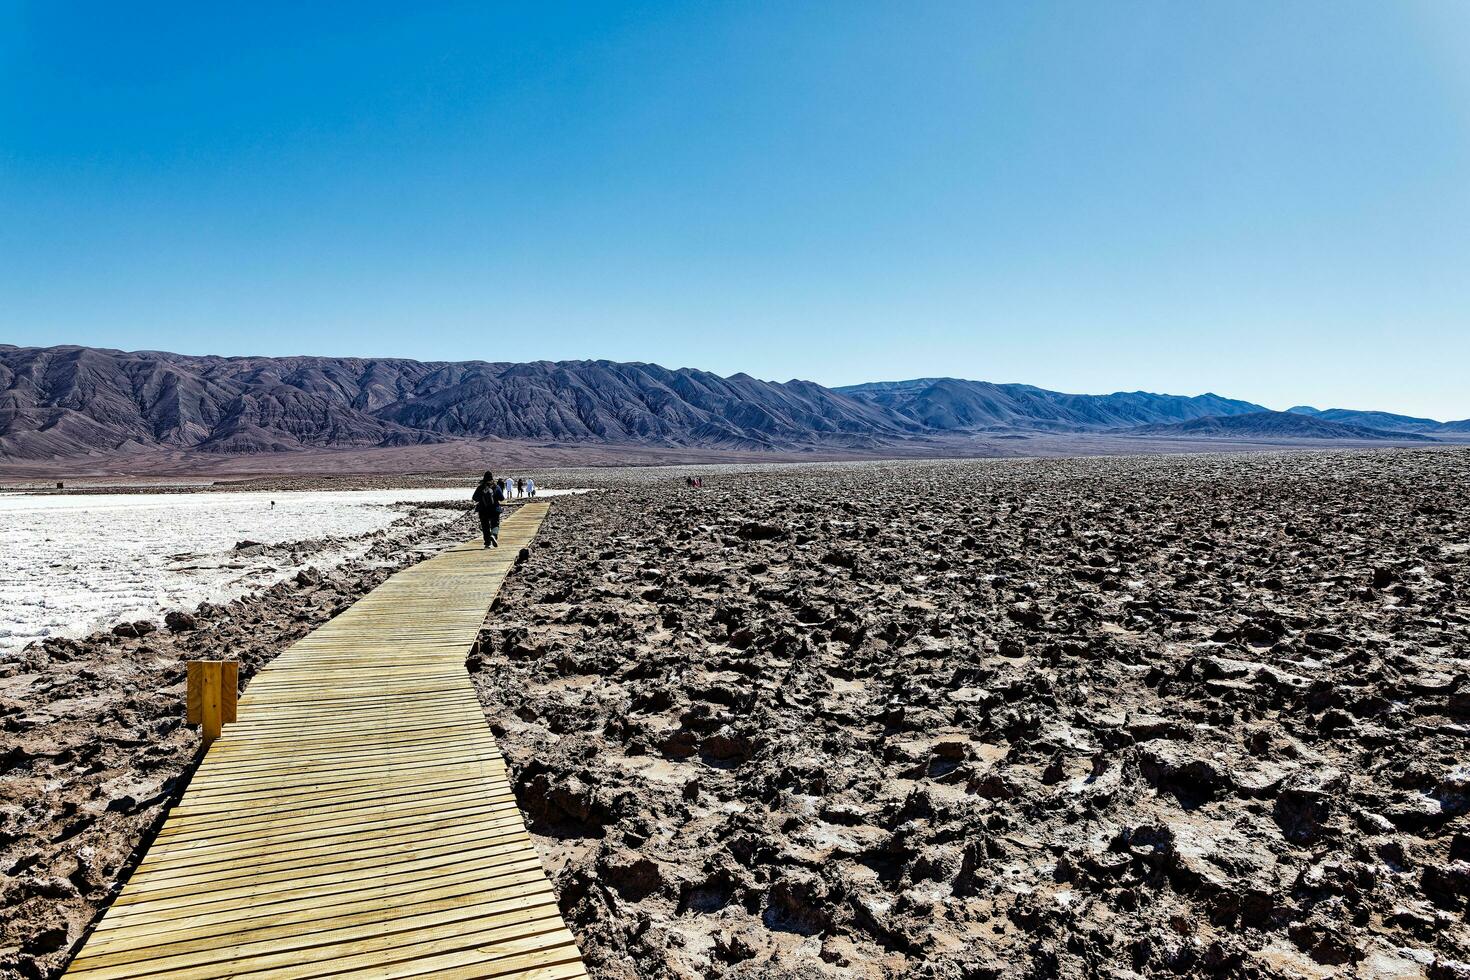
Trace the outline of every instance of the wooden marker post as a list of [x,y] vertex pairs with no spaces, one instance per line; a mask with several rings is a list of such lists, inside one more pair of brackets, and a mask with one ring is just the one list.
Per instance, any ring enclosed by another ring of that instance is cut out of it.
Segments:
[[236,720],[238,681],[238,663],[225,661],[189,661],[187,665],[187,686],[186,721],[190,724],[199,724],[202,728],[203,743],[206,748],[220,736],[223,725]]
[[238,663],[233,661],[222,661],[221,666],[221,686],[222,722],[227,724],[235,722],[237,718],[238,682]]

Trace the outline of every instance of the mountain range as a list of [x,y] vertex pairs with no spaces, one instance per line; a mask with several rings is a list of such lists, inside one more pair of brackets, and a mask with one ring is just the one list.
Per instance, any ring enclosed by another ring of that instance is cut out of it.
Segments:
[[151,351],[131,352],[72,346],[41,348],[0,345],[0,458],[37,460],[164,449],[216,454],[261,454],[296,450],[405,446],[460,440],[498,439],[549,445],[637,445],[755,451],[862,450],[977,433],[1108,433],[1148,438],[1161,436],[1419,442],[1447,433],[1470,433],[1470,420],[1448,424],[1385,413],[1299,407],[1285,413],[1217,395],[1182,396],[1135,392],[1094,395],[1065,394],[1025,385],[938,378],[829,388],[807,381],[776,382],[640,363],[581,361],[513,363],[429,362],[391,358],[193,356]]
[[1416,431],[1382,429],[1287,412],[1258,411],[1242,414],[1208,416],[1170,424],[1155,424],[1136,427],[1129,431],[1139,435],[1156,436],[1160,435],[1258,439],[1266,438],[1362,441],[1435,442],[1435,438]]
[[1234,415],[1266,411],[1262,406],[1209,394],[1191,397],[1137,392],[1120,392],[1108,395],[1067,394],[1020,384],[1002,384],[946,378],[934,378],[900,382],[881,382],[836,388],[838,392],[881,407],[922,428],[944,431],[1006,430],[1020,428],[1046,430],[1112,429],[1220,415]]
[[1470,432],[1470,419],[1444,423],[1429,419],[1400,415],[1377,411],[1359,411],[1336,408],[1321,410],[1308,406],[1295,406],[1286,411],[1326,421],[1338,422],[1392,431],[1405,432],[1441,433]]

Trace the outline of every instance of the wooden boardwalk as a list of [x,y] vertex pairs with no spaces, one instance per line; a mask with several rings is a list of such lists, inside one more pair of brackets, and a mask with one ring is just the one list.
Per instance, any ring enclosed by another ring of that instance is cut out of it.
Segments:
[[549,505],[532,501],[505,519],[499,550],[465,544],[393,576],[342,614],[290,647],[253,679],[232,723],[211,749],[143,861],[67,972],[80,980],[118,980],[137,977],[204,978],[529,978],[559,980],[587,975],[511,793],[504,765],[464,666],[466,654],[520,548],[531,540]]

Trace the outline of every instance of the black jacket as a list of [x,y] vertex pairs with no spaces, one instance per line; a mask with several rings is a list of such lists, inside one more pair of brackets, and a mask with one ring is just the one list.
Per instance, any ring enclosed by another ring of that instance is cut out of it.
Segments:
[[475,490],[472,498],[479,514],[499,517],[501,512],[501,503],[504,495],[497,484],[482,482]]

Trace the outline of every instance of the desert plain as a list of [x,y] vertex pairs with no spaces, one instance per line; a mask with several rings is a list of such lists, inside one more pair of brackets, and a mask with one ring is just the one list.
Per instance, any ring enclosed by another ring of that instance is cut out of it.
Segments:
[[[1470,450],[1434,449],[588,470],[536,474],[541,485],[594,489],[556,500],[540,534],[501,593],[466,664],[512,772],[517,799],[595,978],[1425,977],[1470,978]],[[423,507],[325,573],[312,570],[230,601],[179,610],[170,622],[39,641],[0,661],[0,977],[58,976],[184,787],[199,736],[183,723],[183,662],[206,651],[240,659],[242,679],[397,569],[466,536],[466,529]]]

